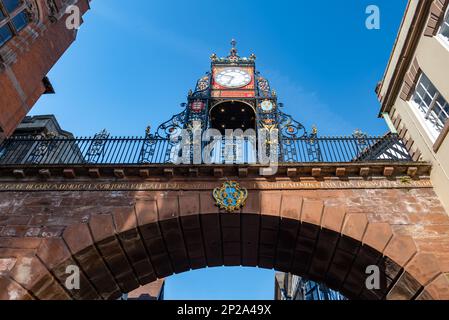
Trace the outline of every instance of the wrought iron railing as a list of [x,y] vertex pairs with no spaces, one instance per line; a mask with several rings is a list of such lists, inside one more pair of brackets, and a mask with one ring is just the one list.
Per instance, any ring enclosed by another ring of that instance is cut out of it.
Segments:
[[[17,137],[6,140],[0,146],[0,165],[15,165],[22,164],[41,165],[116,164],[128,165],[137,164],[163,164],[176,163],[179,159],[182,149],[181,144],[165,138],[121,137],[97,136],[93,138],[61,138],[41,139],[30,137]],[[323,162],[323,163],[377,161],[410,161],[411,158],[404,144],[397,135],[389,135],[382,137],[353,136],[349,137],[322,137],[306,138],[308,137],[282,139],[277,149],[277,157],[280,163],[300,163]],[[233,150],[234,162],[238,164],[251,163],[259,163],[256,144],[253,140],[246,138],[242,141],[235,142],[234,149],[225,146],[225,140],[219,141],[210,152],[213,163],[220,164],[229,164],[229,150]],[[201,150],[206,147],[207,143],[202,143]]]

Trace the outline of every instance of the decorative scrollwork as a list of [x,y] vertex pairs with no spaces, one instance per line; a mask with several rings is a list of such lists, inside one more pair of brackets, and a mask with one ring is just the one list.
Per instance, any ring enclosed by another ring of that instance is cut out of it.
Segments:
[[107,131],[106,129],[105,129],[95,135],[91,144],[86,154],[86,161],[89,163],[98,163],[101,157],[104,153],[105,147],[108,141],[107,139],[108,139],[110,135]]
[[167,144],[163,160],[160,162],[167,163],[171,163],[177,158],[180,151],[178,148],[181,142],[180,141],[182,133],[182,130],[186,128],[188,124],[188,110],[185,103],[181,104],[184,109],[181,113],[175,115],[169,120],[161,124],[156,131],[154,138],[159,139],[163,139],[167,140]]
[[173,136],[178,135],[182,132],[180,131],[185,128],[187,121],[187,109],[185,109],[185,110],[178,114],[173,116],[171,119],[161,124],[156,131],[155,136],[157,138],[163,138],[163,139],[172,137]]
[[259,76],[257,79],[258,86],[259,96],[267,98],[271,96],[270,93],[270,86],[268,80],[264,78]]
[[27,160],[26,163],[37,164],[41,163],[54,149],[55,147],[54,139],[58,136],[53,132],[44,133],[39,135],[35,137],[36,142],[32,148]]
[[210,85],[210,75],[207,75],[203,77],[198,81],[196,89],[197,92],[204,91],[208,89],[209,89]]
[[358,129],[356,129],[352,135],[356,140],[359,147],[364,148],[368,147],[368,145],[367,141],[368,135],[360,130]]
[[317,138],[318,138],[318,129],[314,126],[312,130],[312,132],[308,137],[306,145],[307,149],[307,153],[309,157],[309,161],[312,162],[321,162],[322,160],[321,150],[319,142]]
[[305,137],[307,136],[307,132],[305,128],[302,124],[295,120],[291,116],[279,111],[279,129],[281,133],[282,137],[289,138],[298,138]]
[[159,140],[155,139],[154,135],[151,132],[151,128],[149,125],[146,129],[145,134],[145,138],[140,154],[138,163],[144,164],[148,164],[152,163],[157,162],[157,159],[154,159],[154,158],[156,154],[156,148],[158,144]]

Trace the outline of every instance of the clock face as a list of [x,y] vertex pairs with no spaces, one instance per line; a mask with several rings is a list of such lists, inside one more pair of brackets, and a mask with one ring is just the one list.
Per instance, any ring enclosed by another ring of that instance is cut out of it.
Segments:
[[274,110],[274,106],[272,102],[268,100],[266,100],[262,102],[260,107],[263,111],[264,112],[268,113],[273,111]]
[[247,85],[251,82],[251,78],[250,74],[240,69],[236,68],[229,68],[231,69],[226,69],[222,71],[215,76],[215,80],[219,85],[230,88],[238,88],[243,87]]

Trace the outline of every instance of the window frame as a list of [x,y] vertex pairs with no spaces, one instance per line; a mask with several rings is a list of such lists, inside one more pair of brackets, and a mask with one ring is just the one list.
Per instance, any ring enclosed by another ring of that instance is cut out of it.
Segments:
[[447,37],[441,33],[446,24],[448,29],[449,29],[449,5],[448,5],[444,14],[436,35],[438,39],[442,40],[446,45],[449,49],[449,36]]
[[[424,72],[421,72],[413,92],[409,101],[415,114],[423,125],[432,141],[435,142],[443,131],[445,126],[449,120],[449,112],[445,110],[444,106],[449,105],[449,103],[430,79]],[[429,91],[429,88],[424,87],[423,80],[424,77],[435,90],[435,94],[432,96]],[[446,102],[442,107],[438,101],[442,98]],[[439,117],[442,113],[446,116],[446,120],[444,121]],[[426,97],[430,97],[431,101],[427,104]],[[415,102],[417,96],[419,99],[420,103]],[[424,96],[419,92],[424,91]]]
[[[12,34],[11,38],[10,38],[3,43],[0,43],[0,48],[7,43],[16,36],[30,23],[30,21],[27,3],[25,0],[21,0],[19,5],[13,12],[9,13],[6,8],[2,0],[0,0],[0,10],[4,17],[0,22],[0,28],[7,26],[10,30]],[[12,20],[22,13],[26,14],[27,22],[22,29],[18,30],[14,24]]]

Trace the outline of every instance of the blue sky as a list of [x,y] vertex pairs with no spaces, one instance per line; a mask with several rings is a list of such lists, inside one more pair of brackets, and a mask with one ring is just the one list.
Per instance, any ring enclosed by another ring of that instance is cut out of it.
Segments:
[[[55,88],[57,94],[42,97],[30,114],[55,114],[62,127],[78,136],[92,135],[104,128],[114,135],[127,136],[143,135],[147,125],[155,126],[181,111],[180,103],[185,102],[187,93],[210,66],[209,56],[214,52],[221,56],[228,54],[231,39],[236,38],[240,55],[257,54],[257,69],[269,79],[285,106],[285,111],[293,115],[308,128],[317,125],[320,135],[349,135],[357,128],[374,135],[383,134],[388,130],[383,120],[377,118],[379,107],[374,91],[376,83],[382,78],[406,5],[407,0],[345,1],[242,1],[230,0],[220,3],[208,1],[159,1],[137,0],[126,2],[114,0],[95,0],[91,2],[92,10],[84,17],[85,23],[80,30],[77,41],[50,72],[49,77]],[[272,299],[274,279],[272,271],[238,268],[194,271],[168,279],[166,293],[167,299],[233,299]],[[379,6],[381,13],[381,30],[365,29],[366,7],[371,4]]]

